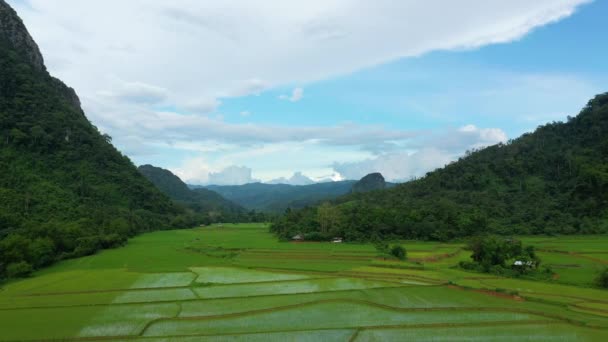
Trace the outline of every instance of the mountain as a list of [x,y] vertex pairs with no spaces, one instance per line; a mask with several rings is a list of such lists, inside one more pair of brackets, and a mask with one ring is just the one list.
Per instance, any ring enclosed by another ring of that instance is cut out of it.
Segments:
[[340,181],[336,182],[318,183],[307,185],[272,184],[256,183],[251,183],[243,185],[224,186],[212,185],[206,186],[207,189],[217,192],[225,198],[230,200],[250,210],[255,210],[267,212],[281,213],[288,208],[300,208],[311,205],[323,200],[331,199],[350,192],[355,181]]
[[386,189],[386,183],[384,178],[381,173],[370,173],[357,182],[352,186],[352,192],[355,193],[367,192],[377,190]]
[[165,194],[178,203],[192,209],[194,212],[202,214],[207,217],[202,221],[211,222],[232,221],[237,219],[239,215],[244,214],[244,208],[224,198],[219,194],[213,191],[203,188],[191,190],[181,179],[168,170],[150,165],[143,165],[138,168],[139,172],[143,175]]
[[[310,208],[289,213],[273,225],[272,229],[280,236],[287,237],[297,233],[320,232],[332,236],[343,236],[354,241],[375,238],[410,238],[443,240],[486,232],[505,234],[567,234],[608,233],[608,92],[591,99],[579,115],[564,122],[550,123],[505,144],[494,145],[481,150],[469,152],[462,158],[417,180],[402,184],[387,190],[352,194],[336,199],[330,207],[323,207],[323,215],[319,216],[317,208]],[[334,217],[330,224],[318,221],[327,216]]]
[[171,201],[140,174],[130,160],[113,147],[109,136],[101,134],[86,118],[76,92],[48,74],[38,47],[15,12],[4,0],[0,1],[0,278],[26,274],[33,268],[44,266],[56,260],[93,253],[97,250],[124,243],[126,238],[140,232],[165,228],[180,211]]

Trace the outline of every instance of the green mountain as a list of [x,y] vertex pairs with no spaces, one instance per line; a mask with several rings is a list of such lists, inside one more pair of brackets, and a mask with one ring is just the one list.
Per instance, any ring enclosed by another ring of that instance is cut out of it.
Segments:
[[241,220],[241,216],[245,214],[245,209],[238,205],[224,198],[219,194],[213,191],[203,188],[191,190],[181,179],[168,170],[150,165],[143,165],[138,168],[139,172],[142,174],[164,193],[179,204],[184,206],[199,214],[204,215],[198,220],[206,223]]
[[[387,190],[352,194],[338,199],[320,215],[317,208],[293,211],[276,222],[272,228],[279,236],[287,237],[297,233],[319,232],[354,240],[391,237],[443,240],[485,232],[504,234],[563,234],[608,232],[608,92],[591,99],[578,116],[569,119],[565,123],[555,122],[539,127],[535,132],[526,134],[515,140],[474,151],[443,168],[427,174],[424,178],[399,185]],[[332,214],[332,222],[322,222],[329,210]]]
[[386,189],[386,183],[384,178],[381,173],[370,173],[357,182],[352,186],[352,193],[359,193],[372,191]]
[[44,266],[56,260],[93,253],[97,250],[123,243],[128,237],[140,232],[165,228],[179,210],[171,201],[140,174],[130,160],[113,147],[109,136],[101,134],[85,117],[76,93],[59,80],[50,76],[45,67],[42,55],[20,19],[4,0],[0,1],[0,278],[25,274],[32,268]]
[[223,186],[213,185],[206,186],[207,189],[214,191],[226,198],[250,210],[255,210],[276,213],[282,213],[288,208],[302,208],[306,206],[311,205],[323,200],[332,199],[350,192],[355,181],[340,181],[303,185],[273,184],[256,183],[252,183],[241,185]]

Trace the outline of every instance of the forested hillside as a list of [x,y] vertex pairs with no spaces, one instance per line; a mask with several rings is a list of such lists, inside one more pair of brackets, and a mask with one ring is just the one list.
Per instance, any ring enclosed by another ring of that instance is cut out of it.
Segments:
[[282,213],[288,208],[300,208],[314,204],[321,200],[332,199],[350,192],[355,181],[341,181],[304,185],[272,184],[254,183],[239,185],[226,186],[210,185],[205,188],[215,191],[226,198],[248,209],[269,212]]
[[16,14],[4,1],[0,0],[0,277],[26,275],[31,269],[49,264],[56,260],[93,253],[97,250],[123,243],[128,237],[140,232],[165,228],[173,217],[181,211],[171,201],[140,174],[130,160],[113,147],[109,136],[102,134],[86,119],[74,90],[48,74],[37,46]]
[[384,178],[381,173],[370,173],[357,182],[352,186],[352,192],[355,193],[367,192],[377,190],[385,189],[387,186]]
[[349,195],[338,199],[321,211],[313,207],[288,213],[271,227],[281,237],[288,237],[295,233],[320,232],[328,237],[338,235],[354,240],[394,237],[443,240],[485,232],[504,234],[549,234],[608,233],[608,92],[592,99],[579,115],[564,122],[555,122],[540,127],[533,133],[526,134],[515,140],[470,152],[456,162],[428,174],[424,178],[399,185],[392,189]]
[[185,226],[203,223],[226,222],[248,222],[252,221],[263,220],[264,216],[253,212],[247,213],[244,208],[224,198],[216,192],[203,188],[191,190],[181,179],[168,170],[150,165],[144,165],[137,168],[141,173],[164,193],[180,205],[188,208],[190,212],[179,216],[178,220],[182,222],[177,226]]

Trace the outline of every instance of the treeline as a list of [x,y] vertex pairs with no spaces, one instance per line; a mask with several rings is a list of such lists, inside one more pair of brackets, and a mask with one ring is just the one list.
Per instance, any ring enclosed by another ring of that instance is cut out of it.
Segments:
[[424,178],[399,185],[391,189],[345,196],[320,206],[288,211],[272,225],[271,230],[284,239],[297,234],[319,233],[326,237],[341,236],[349,240],[366,240],[391,238],[446,240],[488,232],[505,235],[510,234],[584,234],[608,232],[608,94],[602,94],[589,101],[580,114],[564,123],[554,122],[540,127],[533,133],[525,134],[517,139],[480,150],[467,152],[465,156],[441,169],[428,173]]
[[130,160],[113,147],[109,136],[101,134],[86,118],[80,107],[78,98],[72,89],[50,76],[43,65],[34,61],[43,61],[21,21],[4,1],[0,1],[0,72],[0,278],[25,275],[35,268],[47,265],[57,260],[90,254],[100,249],[123,244],[128,237],[141,232],[168,228],[174,217],[185,211],[173,203],[140,174]]

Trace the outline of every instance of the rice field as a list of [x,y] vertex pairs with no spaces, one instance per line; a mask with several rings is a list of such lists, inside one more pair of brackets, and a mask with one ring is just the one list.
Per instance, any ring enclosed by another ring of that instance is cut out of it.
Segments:
[[549,264],[559,276],[545,282],[466,272],[452,266],[469,257],[462,244],[403,241],[410,259],[400,262],[379,258],[370,244],[293,243],[276,241],[263,224],[224,225],[196,229],[155,232],[135,237],[123,248],[108,250],[92,256],[66,261],[39,272],[30,278],[0,285],[0,341],[38,341],[42,340],[101,341],[389,341],[415,340],[432,341],[608,341],[608,291],[592,287],[594,272],[604,267],[608,237],[524,237],[525,242],[537,246],[544,264]]

